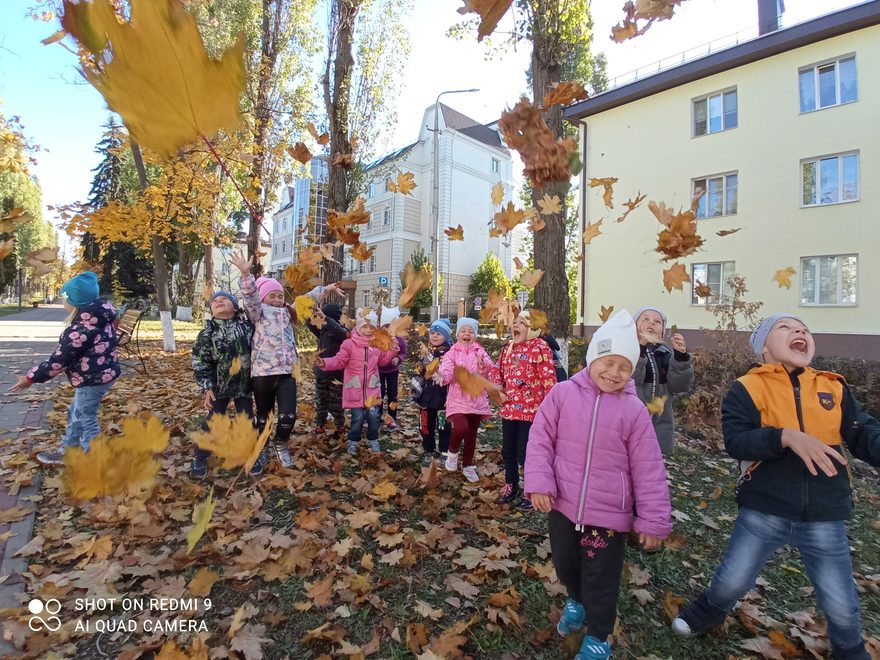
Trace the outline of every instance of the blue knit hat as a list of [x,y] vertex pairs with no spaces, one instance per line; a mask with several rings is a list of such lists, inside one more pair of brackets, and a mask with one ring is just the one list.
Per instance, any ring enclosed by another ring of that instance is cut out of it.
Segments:
[[224,297],[230,300],[230,301],[237,312],[240,308],[237,298],[231,293],[226,291],[220,290],[215,293],[211,298],[209,302],[209,306],[217,297]]
[[443,336],[446,343],[451,345],[452,341],[452,334],[451,325],[448,319],[436,319],[430,326],[429,331],[437,333]]
[[99,284],[97,275],[91,271],[85,271],[68,280],[61,288],[61,297],[69,304],[75,307],[82,307],[95,301],[99,296]]
[[469,326],[473,329],[474,335],[478,335],[478,321],[469,317],[463,316],[458,318],[456,328],[456,334],[465,326]]
[[755,329],[752,333],[749,340],[750,346],[758,359],[763,360],[763,350],[767,338],[774,325],[779,321],[786,318],[790,318],[802,322],[806,328],[806,323],[799,317],[793,314],[785,313],[778,313],[764,319]]

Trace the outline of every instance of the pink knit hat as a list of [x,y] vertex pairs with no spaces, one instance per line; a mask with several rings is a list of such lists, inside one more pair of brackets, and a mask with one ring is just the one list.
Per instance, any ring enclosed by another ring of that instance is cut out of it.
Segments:
[[257,278],[255,283],[259,293],[261,303],[268,293],[274,291],[283,292],[283,287],[280,282],[272,278],[262,277]]

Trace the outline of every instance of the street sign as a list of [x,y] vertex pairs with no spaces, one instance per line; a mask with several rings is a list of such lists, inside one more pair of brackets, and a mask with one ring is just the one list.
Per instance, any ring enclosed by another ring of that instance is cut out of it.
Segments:
[[389,282],[389,278],[386,276],[379,276],[378,278],[378,282],[379,286],[386,287],[388,286]]
[[477,310],[481,310],[482,308],[482,298],[478,296],[474,298],[474,309]]

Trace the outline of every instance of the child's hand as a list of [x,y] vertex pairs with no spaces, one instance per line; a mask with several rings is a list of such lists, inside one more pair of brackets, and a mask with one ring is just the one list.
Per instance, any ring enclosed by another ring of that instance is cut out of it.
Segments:
[[789,429],[784,429],[782,435],[782,446],[790,449],[802,459],[811,475],[818,476],[817,468],[821,469],[827,476],[831,477],[837,475],[837,469],[832,460],[833,459],[843,465],[847,464],[845,457],[832,447],[825,444],[816,438],[800,431]]
[[439,371],[437,372],[436,372],[431,376],[431,380],[438,385],[443,385],[443,378]]
[[687,353],[686,345],[685,341],[683,337],[680,333],[676,333],[671,336],[671,342],[672,348],[676,351],[680,353]]
[[536,510],[547,513],[551,511],[552,508],[553,498],[546,494],[536,493],[532,493],[530,497],[531,503]]
[[400,357],[396,357],[392,359],[390,364],[395,367],[399,366],[401,363]]
[[660,538],[646,534],[641,533],[643,534],[639,534],[639,542],[643,549],[647,551],[652,551],[657,549],[661,546],[662,542]]
[[507,403],[508,399],[508,398],[504,391],[499,391],[498,396],[498,398],[501,404]]
[[316,366],[320,369],[324,369],[325,365],[325,361],[324,358],[318,357],[316,357],[314,362],[315,366]]
[[203,406],[206,410],[211,411],[213,407],[213,404],[216,398],[212,390],[208,389],[205,393],[205,397],[204,399]]
[[344,295],[344,292],[341,288],[338,283],[332,283],[326,286],[322,294],[322,298],[325,298],[334,293],[341,295]]
[[253,257],[246,260],[242,252],[235,252],[229,257],[232,264],[238,268],[243,277],[250,274],[250,269],[253,264]]
[[11,387],[8,391],[12,393],[22,392],[26,390],[33,384],[26,375],[17,376],[17,380],[16,384]]

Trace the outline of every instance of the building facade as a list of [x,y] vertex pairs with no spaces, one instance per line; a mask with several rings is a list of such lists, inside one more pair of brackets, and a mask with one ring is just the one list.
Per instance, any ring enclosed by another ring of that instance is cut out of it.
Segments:
[[[614,191],[615,210],[605,208],[600,190],[586,190],[581,206],[583,226],[604,217],[602,234],[585,247],[579,277],[577,334],[588,334],[598,325],[601,306],[634,309],[647,304],[659,306],[680,329],[693,332],[716,324],[706,305],[730,300],[729,276],[737,273],[747,280],[749,300],[762,301],[761,316],[785,310],[800,315],[815,334],[818,353],[880,358],[880,290],[870,283],[880,281],[880,224],[877,217],[880,190],[869,184],[880,175],[880,1],[874,0],[783,29],[611,90],[566,109],[566,118],[579,124],[585,178],[618,176]],[[662,201],[676,210],[688,207],[698,194],[698,233],[706,240],[700,251],[681,259],[691,280],[681,290],[665,291],[661,272],[673,262],[662,262],[654,249],[661,226],[646,205],[648,200]],[[622,202],[640,192],[648,199],[622,223],[615,223]],[[774,273],[787,268],[792,275],[790,289],[773,282]],[[701,296],[696,289],[701,282],[711,289],[711,295]]]

